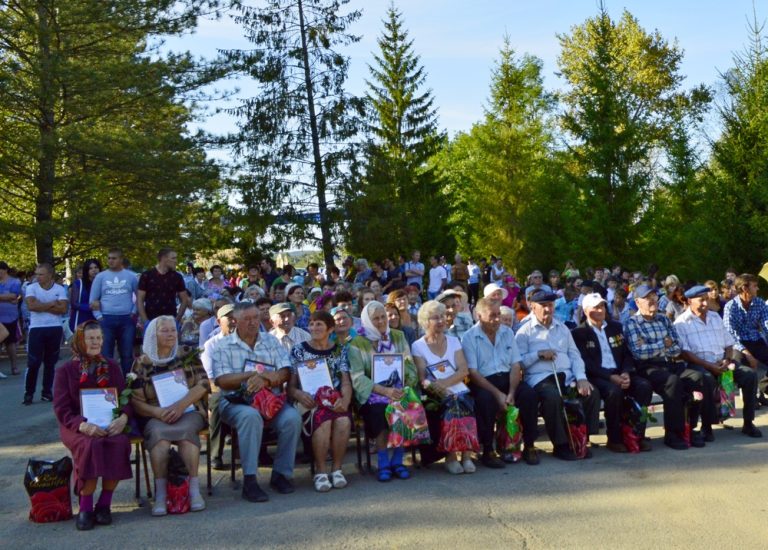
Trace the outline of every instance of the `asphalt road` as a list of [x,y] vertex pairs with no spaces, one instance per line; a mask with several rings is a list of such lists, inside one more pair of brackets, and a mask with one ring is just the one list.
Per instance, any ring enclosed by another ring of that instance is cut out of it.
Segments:
[[[22,406],[22,376],[0,380],[0,522],[0,547],[7,548],[241,548],[502,548],[765,548],[768,538],[768,467],[768,410],[759,411],[757,422],[767,437],[755,441],[740,434],[741,419],[728,420],[735,430],[715,429],[716,441],[703,449],[672,451],[661,444],[662,428],[650,428],[654,452],[635,455],[616,455],[601,447],[593,451],[594,459],[568,464],[553,458],[544,436],[538,442],[544,453],[540,466],[512,465],[500,471],[479,467],[474,475],[451,476],[440,467],[414,470],[413,479],[382,484],[355,471],[352,442],[346,468],[350,486],[321,495],[313,491],[308,466],[297,466],[295,494],[286,496],[271,493],[267,504],[248,504],[230,484],[227,473],[214,471],[214,495],[207,498],[208,509],[200,513],[152,519],[147,506],[138,507],[133,498],[133,483],[125,482],[119,486],[114,499],[114,525],[77,533],[72,522],[33,524],[27,519],[29,504],[22,480],[28,458],[57,459],[65,455],[50,404],[37,402],[28,407]],[[269,469],[260,471],[262,486],[268,482]],[[0,368],[8,373],[7,361],[1,361]],[[604,445],[605,435],[593,439]]]

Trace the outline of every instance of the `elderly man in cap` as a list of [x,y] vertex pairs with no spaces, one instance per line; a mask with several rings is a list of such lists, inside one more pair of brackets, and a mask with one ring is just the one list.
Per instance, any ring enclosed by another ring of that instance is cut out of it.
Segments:
[[[587,378],[584,363],[568,328],[554,318],[554,305],[557,295],[545,290],[538,290],[530,296],[533,316],[519,329],[515,337],[525,371],[524,381],[535,390],[540,403],[548,435],[554,446],[554,456],[564,460],[576,460],[577,456],[570,447],[560,391],[574,383],[583,405],[589,434],[598,434],[598,422],[600,399],[599,392],[592,387]],[[592,455],[588,450],[587,458]]]
[[[697,285],[685,292],[689,307],[675,320],[674,325],[679,337],[683,356],[690,366],[702,372],[704,378],[705,398],[703,403],[702,420],[705,439],[709,436],[713,440],[711,425],[717,421],[717,410],[712,396],[716,386],[716,378],[728,370],[733,370],[734,381],[743,391],[743,421],[742,433],[753,438],[761,437],[761,432],[754,425],[756,402],[757,374],[756,370],[747,365],[739,365],[734,348],[736,341],[726,329],[720,315],[708,309],[708,294],[710,290],[707,286]],[[709,400],[705,399],[709,393]]]
[[[608,443],[607,448],[613,452],[624,453],[628,451],[622,440],[621,429],[621,418],[624,396],[631,396],[641,406],[649,406],[653,391],[650,383],[636,375],[634,361],[625,341],[621,324],[607,318],[607,302],[599,293],[585,295],[582,305],[585,316],[585,325],[575,329],[571,333],[584,361],[589,382],[598,389],[604,403]],[[640,444],[641,451],[651,451],[651,445],[642,438]]]
[[449,328],[447,329],[446,333],[461,339],[466,332],[473,327],[471,321],[467,322],[466,316],[459,315],[462,305],[461,294],[455,290],[449,289],[437,296],[436,300],[444,305],[446,309],[446,324]]
[[[213,381],[212,360],[213,352],[218,343],[234,331],[235,323],[233,315],[234,305],[229,303],[222,306],[217,310],[216,319],[219,331],[205,342],[200,358],[209,380]],[[229,467],[223,463],[222,457],[224,448],[221,429],[221,419],[218,407],[218,402],[220,395],[220,389],[211,381],[211,393],[208,397],[210,437],[210,448],[214,454],[212,460],[213,469],[223,470]]]
[[[695,391],[703,392],[703,374],[688,367],[683,358],[677,332],[669,319],[665,315],[658,313],[658,297],[656,289],[643,283],[633,291],[639,312],[629,318],[624,327],[624,331],[628,346],[635,360],[638,373],[649,381],[655,392],[663,398],[665,432],[664,443],[671,448],[684,451],[688,446],[683,438],[685,422],[684,409],[686,398]],[[705,443],[704,436],[700,433],[694,431],[691,435],[691,446],[703,447]],[[699,405],[691,404],[691,426],[695,425],[698,414]]]
[[276,337],[281,344],[289,353],[294,345],[300,344],[311,339],[310,334],[305,330],[295,326],[296,316],[290,303],[279,303],[270,307],[269,312],[273,327],[270,334]]
[[515,336],[511,328],[501,324],[499,304],[486,298],[478,301],[476,309],[478,321],[462,338],[462,345],[469,369],[472,392],[475,399],[475,410],[478,427],[478,435],[483,448],[482,463],[489,467],[496,468],[504,467],[504,462],[513,462],[511,455],[505,455],[501,461],[493,449],[494,429],[498,415],[510,406],[518,407],[523,428],[524,451],[523,458],[531,466],[539,463],[535,442],[538,434],[537,423],[537,397],[532,388],[522,381],[522,360],[515,341]]
[[506,299],[510,292],[505,288],[497,283],[491,283],[486,285],[483,291],[484,297],[500,305],[504,299]]

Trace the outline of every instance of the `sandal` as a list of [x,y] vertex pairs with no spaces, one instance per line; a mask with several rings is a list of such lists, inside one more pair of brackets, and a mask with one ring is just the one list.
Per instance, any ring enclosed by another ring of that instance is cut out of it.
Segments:
[[347,481],[341,470],[337,470],[333,472],[332,471],[331,476],[332,484],[334,488],[339,489],[343,488],[347,486]]
[[327,492],[331,490],[332,486],[326,473],[320,473],[315,475],[313,479],[314,483],[315,490],[322,493]]
[[379,468],[377,475],[377,480],[381,482],[387,482],[391,480],[393,472],[388,466],[384,468]]
[[402,464],[398,464],[391,467],[397,477],[402,480],[409,479],[411,474],[407,467]]

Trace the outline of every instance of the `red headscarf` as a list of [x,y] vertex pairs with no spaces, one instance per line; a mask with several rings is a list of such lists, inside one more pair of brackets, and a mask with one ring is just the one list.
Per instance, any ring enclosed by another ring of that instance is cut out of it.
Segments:
[[88,381],[88,376],[91,371],[95,372],[97,387],[107,387],[109,383],[109,372],[108,363],[101,353],[93,356],[87,354],[87,347],[85,341],[85,332],[93,327],[100,328],[98,321],[90,320],[83,323],[78,326],[72,341],[72,350],[74,358],[79,361],[80,367],[80,386],[84,385]]

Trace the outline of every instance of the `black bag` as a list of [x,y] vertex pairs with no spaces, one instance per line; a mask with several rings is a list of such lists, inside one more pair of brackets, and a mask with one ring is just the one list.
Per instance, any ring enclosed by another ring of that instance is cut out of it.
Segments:
[[29,519],[34,522],[43,523],[68,520],[72,518],[72,508],[69,490],[73,464],[70,457],[65,457],[57,461],[49,461],[30,459],[27,465],[24,480],[24,486],[30,498],[31,504]]

